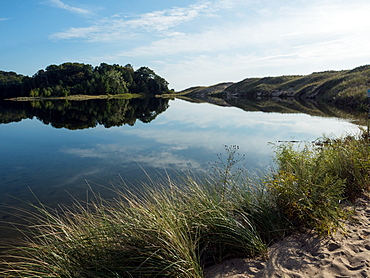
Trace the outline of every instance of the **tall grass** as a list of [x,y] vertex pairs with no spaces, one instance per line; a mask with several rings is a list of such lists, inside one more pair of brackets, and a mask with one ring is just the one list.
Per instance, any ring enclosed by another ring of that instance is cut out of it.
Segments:
[[188,176],[182,178],[149,185],[143,190],[135,190],[127,188],[116,189],[116,199],[108,201],[96,195],[95,200],[88,203],[76,201],[73,207],[61,207],[57,210],[52,210],[40,204],[33,207],[37,212],[26,212],[26,218],[32,218],[32,223],[25,232],[24,243],[14,247],[0,265],[1,277],[203,277],[203,268],[233,257],[246,257],[265,256],[268,245],[280,237],[295,230],[314,229],[323,234],[331,233],[340,226],[340,221],[345,215],[340,205],[343,200],[352,199],[369,189],[369,145],[367,133],[338,139],[325,138],[320,146],[309,144],[299,147],[289,144],[278,145],[275,150],[276,171],[261,177],[259,181],[249,178],[240,170],[233,172],[231,168],[243,159],[237,156],[237,146],[226,147],[227,154],[225,163],[220,159],[214,175],[199,179]]
[[189,178],[179,185],[170,180],[166,186],[153,184],[141,193],[133,193],[128,190],[122,191],[117,190],[117,197],[115,201],[105,201],[97,196],[95,201],[88,204],[77,202],[73,208],[64,208],[60,212],[55,212],[41,206],[37,207],[38,213],[32,214],[34,225],[30,227],[30,232],[24,247],[17,247],[13,256],[14,262],[7,262],[2,275],[26,277],[191,277],[203,277],[203,267],[237,256],[254,256],[265,253],[266,247],[252,224],[248,214],[236,208],[236,197],[240,198],[235,190],[235,196],[228,195],[227,201],[205,181],[201,183]]
[[370,181],[370,160],[369,135],[363,131],[357,135],[334,139],[323,138],[314,144],[307,144],[298,148],[289,143],[277,147],[275,155],[278,171],[267,183],[268,187],[278,206],[286,217],[297,227],[315,228],[319,233],[330,233],[340,226],[339,220],[345,216],[339,204],[344,200],[352,201],[369,189]]

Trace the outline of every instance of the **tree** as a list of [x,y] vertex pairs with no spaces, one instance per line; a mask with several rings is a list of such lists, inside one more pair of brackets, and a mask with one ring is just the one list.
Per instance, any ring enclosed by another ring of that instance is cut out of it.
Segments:
[[138,89],[142,92],[152,94],[152,95],[166,93],[169,91],[167,81],[161,77],[155,74],[155,72],[147,67],[142,67],[135,71],[134,78],[134,80],[138,86]]
[[0,98],[26,96],[63,96],[79,94],[87,94],[91,95],[104,94],[141,93],[149,95],[161,94],[168,92],[168,83],[161,77],[156,75],[154,71],[147,67],[142,67],[135,71],[132,65],[128,64],[124,67],[117,64],[110,65],[102,62],[99,66],[94,67],[88,64],[76,63],[69,62],[58,65],[51,64],[44,69],[40,70],[31,77],[27,77],[11,72],[0,72]]

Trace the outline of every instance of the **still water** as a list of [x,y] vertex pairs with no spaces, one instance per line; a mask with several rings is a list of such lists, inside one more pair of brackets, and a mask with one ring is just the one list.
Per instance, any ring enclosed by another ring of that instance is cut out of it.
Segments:
[[166,173],[181,172],[190,170],[195,173],[209,169],[211,164],[217,160],[217,154],[225,153],[224,145],[236,145],[240,147],[240,154],[246,157],[241,166],[251,169],[266,169],[272,165],[273,146],[269,143],[293,140],[310,142],[324,135],[330,136],[358,132],[358,126],[349,120],[333,117],[312,116],[304,113],[267,113],[259,111],[245,111],[236,107],[226,107],[205,103],[193,103],[177,99],[170,101],[157,112],[153,109],[145,112],[140,111],[139,120],[121,121],[117,125],[109,124],[102,118],[89,125],[84,122],[92,120],[89,115],[78,116],[82,126],[64,127],[59,123],[72,115],[74,110],[58,115],[58,121],[52,122],[57,110],[50,112],[41,112],[33,106],[33,110],[37,112],[35,117],[17,108],[18,113],[27,116],[18,116],[16,123],[10,120],[5,124],[0,124],[0,203],[15,205],[21,201],[36,201],[34,194],[44,203],[50,206],[54,206],[59,203],[68,203],[72,196],[83,198],[90,184],[94,189],[108,195],[110,191],[103,188],[124,181],[130,185],[148,181],[148,177],[155,179]]

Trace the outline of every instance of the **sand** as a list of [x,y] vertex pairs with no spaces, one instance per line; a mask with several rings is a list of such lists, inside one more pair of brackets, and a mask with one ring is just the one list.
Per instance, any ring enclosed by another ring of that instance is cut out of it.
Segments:
[[221,264],[211,267],[206,270],[206,278],[248,278],[252,277],[299,278],[304,277],[317,278],[321,277],[330,278],[343,278],[370,277],[370,201],[369,197],[364,197],[357,200],[356,212],[354,216],[354,221],[348,221],[345,223],[346,233],[340,232],[329,238],[318,237],[315,233],[297,234],[287,237],[268,248],[268,260],[233,259]]

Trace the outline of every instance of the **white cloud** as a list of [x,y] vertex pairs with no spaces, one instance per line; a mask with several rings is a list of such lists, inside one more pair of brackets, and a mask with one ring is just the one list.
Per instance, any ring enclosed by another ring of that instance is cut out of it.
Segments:
[[58,8],[66,10],[70,12],[79,14],[84,15],[90,15],[92,12],[90,10],[77,7],[71,6],[67,4],[66,4],[60,0],[49,0],[49,3]]
[[[95,21],[93,25],[89,27],[73,27],[65,31],[52,34],[50,38],[57,39],[63,39],[78,38],[88,40],[89,42],[108,41],[115,41],[134,37],[142,32],[152,33],[154,32],[158,35],[167,37],[171,37],[175,34],[183,34],[183,32],[173,31],[169,30],[172,28],[201,17],[210,18],[219,16],[218,13],[225,10],[238,9],[249,6],[253,3],[259,3],[262,1],[228,0],[220,0],[216,1],[199,1],[199,3],[183,7],[173,7],[169,9],[155,11],[134,16],[127,16],[120,14],[115,14],[110,17]],[[48,0],[59,7],[70,10],[77,9],[63,3],[59,0]],[[200,29],[204,26],[199,26],[195,29]]]
[[96,26],[91,26],[93,27],[79,28],[71,28],[64,32],[60,32],[52,35],[51,38],[54,39],[65,39],[80,38],[84,38],[91,37],[91,35],[99,30]]
[[159,55],[172,55],[182,53],[218,52],[233,49],[244,49],[253,48],[255,52],[260,52],[265,49],[271,50],[278,49],[290,49],[297,46],[320,43],[324,44],[328,42],[332,45],[335,40],[340,44],[344,40],[349,41],[353,40],[353,37],[365,39],[362,35],[370,28],[370,23],[366,18],[367,12],[370,8],[370,2],[366,7],[362,6],[352,5],[337,6],[328,4],[308,7],[282,8],[275,13],[271,18],[262,16],[258,21],[246,19],[243,20],[239,19],[235,22],[206,28],[199,28],[199,31],[194,33],[179,33],[177,36],[164,38],[154,41],[149,46],[140,46],[121,54],[126,56]]
[[[288,74],[308,74],[314,71],[333,69],[347,69],[363,64],[369,63],[370,57],[367,47],[370,43],[370,38],[364,36],[370,27],[366,14],[370,7],[370,3],[364,3],[354,2],[342,3],[332,2],[317,3],[304,7],[283,7],[276,11],[272,17],[263,17],[252,20],[242,20],[205,30],[201,30],[197,33],[180,35],[175,38],[166,38],[155,41],[147,46],[142,46],[120,53],[123,57],[164,57],[164,63],[158,65],[157,69],[170,82],[171,86],[179,90],[193,85],[209,85],[224,81],[238,81],[246,77]],[[179,54],[181,58],[171,59]],[[190,85],[188,80],[193,81]]]
[[370,55],[366,48],[370,41],[370,37],[364,36],[370,28],[370,23],[367,19],[367,12],[370,8],[370,3],[364,0],[344,1],[340,0],[326,1],[315,0],[311,1],[300,0],[296,1],[220,0],[213,1],[209,0],[186,6],[151,12],[132,17],[128,17],[118,14],[99,20],[87,27],[81,28],[74,27],[52,35],[52,39],[82,39],[91,42],[118,42],[111,45],[115,49],[104,56],[91,54],[89,60],[126,63],[128,58],[151,67],[170,82],[171,87],[177,90],[196,85],[209,85],[224,81],[238,81],[249,76],[259,76],[289,74],[308,74],[313,71],[332,69],[345,69],[369,63]]
[[190,5],[189,7],[181,8],[173,8],[169,10],[160,11],[156,11],[149,13],[144,14],[135,19],[130,20],[123,22],[132,28],[139,28],[158,31],[163,31],[168,29],[181,23],[189,21],[199,16],[203,12],[207,9],[207,4],[200,4],[196,5]]
[[[85,39],[91,42],[104,41],[114,41],[124,39],[126,39],[134,34],[142,32],[155,32],[159,34],[172,36],[173,32],[166,33],[168,30],[173,27],[185,22],[190,21],[204,13],[206,13],[208,9],[207,3],[203,4],[191,5],[187,7],[175,7],[171,9],[160,11],[155,11],[139,15],[129,19],[121,15],[116,14],[109,18],[105,18],[96,22],[93,26],[85,28],[71,28],[66,31],[53,34],[51,37],[55,39],[63,39],[78,38]],[[52,0],[56,2],[60,0]]]

